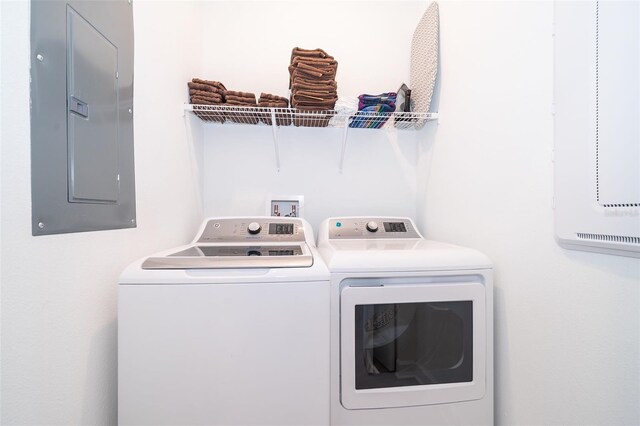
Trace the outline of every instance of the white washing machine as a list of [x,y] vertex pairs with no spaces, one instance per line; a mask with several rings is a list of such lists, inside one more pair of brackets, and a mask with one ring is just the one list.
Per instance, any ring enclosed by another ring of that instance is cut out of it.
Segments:
[[424,239],[409,218],[346,217],[328,219],[321,224],[318,237],[318,248],[331,273],[331,425],[493,425],[493,360],[492,265],[489,259],[478,251]]
[[296,425],[329,423],[329,327],[330,319],[329,272],[316,251],[311,227],[306,221],[294,218],[213,218],[205,221],[192,244],[180,247],[134,262],[122,273],[119,284],[118,320],[118,406],[119,424],[174,425],[198,424],[207,425]]

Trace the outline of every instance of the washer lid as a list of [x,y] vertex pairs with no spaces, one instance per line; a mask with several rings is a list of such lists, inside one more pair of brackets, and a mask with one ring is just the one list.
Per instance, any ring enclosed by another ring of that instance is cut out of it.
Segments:
[[234,244],[195,244],[163,256],[151,256],[142,263],[142,269],[208,269],[231,268],[280,268],[311,267],[313,263],[313,256],[304,242],[295,244],[272,244],[256,245]]

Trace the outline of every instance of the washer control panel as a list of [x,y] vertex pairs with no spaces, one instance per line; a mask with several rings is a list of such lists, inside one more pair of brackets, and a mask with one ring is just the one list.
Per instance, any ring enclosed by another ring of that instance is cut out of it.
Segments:
[[362,217],[360,218],[335,218],[330,220],[328,225],[329,239],[409,239],[422,238],[416,229],[412,221],[408,218],[370,217]]
[[212,219],[207,222],[201,235],[198,237],[197,242],[246,242],[250,241],[271,242],[302,242],[306,241],[303,222],[298,219],[292,218],[284,220],[273,220],[273,218],[263,217],[255,217],[253,218],[232,218]]

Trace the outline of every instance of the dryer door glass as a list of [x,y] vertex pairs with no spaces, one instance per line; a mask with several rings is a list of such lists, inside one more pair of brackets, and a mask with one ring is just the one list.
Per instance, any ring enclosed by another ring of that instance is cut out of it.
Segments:
[[485,286],[474,277],[429,277],[411,279],[350,279],[344,281],[340,294],[340,363],[341,403],[347,409],[397,407],[444,403],[481,399],[486,391],[487,363],[487,326]]
[[453,302],[437,302],[355,305],[355,389],[365,389],[470,382],[473,378],[473,329],[472,301],[457,301]]

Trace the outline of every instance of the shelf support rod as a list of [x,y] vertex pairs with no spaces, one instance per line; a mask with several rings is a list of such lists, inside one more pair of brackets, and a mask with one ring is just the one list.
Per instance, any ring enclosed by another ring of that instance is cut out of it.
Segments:
[[349,115],[345,117],[345,121],[342,139],[342,143],[341,154],[339,164],[339,172],[342,173],[343,169],[345,153],[349,126],[351,117]]
[[274,108],[270,108],[272,123],[272,130],[274,143],[275,155],[276,165],[277,171],[279,174],[280,170],[280,165],[279,150],[277,133],[277,129],[275,109]]

